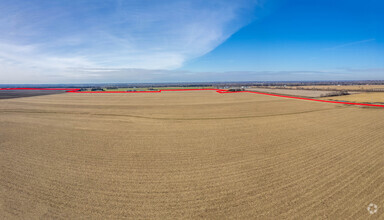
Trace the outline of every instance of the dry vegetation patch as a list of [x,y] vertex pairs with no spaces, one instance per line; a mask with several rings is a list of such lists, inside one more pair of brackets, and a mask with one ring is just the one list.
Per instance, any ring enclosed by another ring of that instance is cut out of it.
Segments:
[[294,88],[301,89],[306,89],[325,90],[337,90],[356,91],[377,91],[384,92],[384,85],[316,85],[312,86],[298,86]]
[[331,93],[333,92],[331,91],[323,91],[309,90],[291,89],[287,89],[267,88],[250,88],[246,90],[252,91],[268,93],[285,95],[302,97],[315,98],[327,96]]
[[354,94],[346,96],[338,96],[326,98],[323,99],[330,100],[338,100],[351,102],[366,103],[384,103],[384,93],[361,93],[359,94]]

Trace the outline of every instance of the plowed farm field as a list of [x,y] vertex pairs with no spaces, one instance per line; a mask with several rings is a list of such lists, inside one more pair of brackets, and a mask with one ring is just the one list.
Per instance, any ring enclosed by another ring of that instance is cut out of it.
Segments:
[[[118,94],[95,94],[69,93],[0,100],[0,219],[22,219],[51,218],[77,219],[81,218],[102,219],[128,218],[133,219],[178,219],[182,218],[225,219],[384,219],[384,108],[352,106],[292,99],[247,93],[220,94],[214,91],[184,91],[176,92]],[[366,208],[371,203],[378,205],[377,213],[370,214]]]
[[350,102],[369,103],[384,103],[384,93],[380,92],[381,93],[377,93],[371,92],[373,93],[365,93],[355,94],[344,96],[339,96],[323,98],[323,99],[327,100],[331,100],[346,101]]

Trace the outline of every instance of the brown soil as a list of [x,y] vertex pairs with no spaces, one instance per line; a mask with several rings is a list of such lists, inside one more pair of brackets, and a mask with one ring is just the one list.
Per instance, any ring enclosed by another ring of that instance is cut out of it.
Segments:
[[[0,100],[0,219],[64,218],[69,219],[87,218],[100,219],[130,218],[135,219],[215,218],[262,219],[365,219],[371,217],[384,218],[384,110],[380,108],[371,108],[305,101],[245,93],[219,94],[213,91],[189,92],[168,92],[149,94],[63,94],[14,99]],[[378,212],[371,216],[366,209],[371,202],[379,206]]]

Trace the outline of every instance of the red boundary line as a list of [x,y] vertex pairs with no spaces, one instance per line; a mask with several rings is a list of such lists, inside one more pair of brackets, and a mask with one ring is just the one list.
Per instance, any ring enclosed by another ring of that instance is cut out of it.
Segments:
[[380,107],[384,108],[384,105],[360,103],[345,102],[335,101],[323,100],[315,99],[298,97],[281,95],[265,93],[250,91],[237,91],[233,92],[228,90],[218,89],[171,89],[167,90],[147,91],[80,91],[80,89],[76,88],[0,88],[0,90],[63,90],[70,93],[158,93],[172,91],[203,91],[201,90],[207,91],[205,90],[215,91],[218,93],[222,94],[229,93],[251,93],[263,95],[264,95],[287,98],[304,100],[321,102],[338,104],[353,105],[363,106]]

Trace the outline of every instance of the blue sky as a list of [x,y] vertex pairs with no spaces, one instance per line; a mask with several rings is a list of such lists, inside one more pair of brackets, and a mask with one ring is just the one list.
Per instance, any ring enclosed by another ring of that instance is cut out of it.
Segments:
[[70,1],[48,0],[0,0],[0,83],[54,83],[109,82],[157,82],[279,80],[365,80],[384,79],[384,6],[384,2],[377,0],[356,1],[337,0],[240,0],[236,1],[214,0],[164,0],[160,1],[136,0],[84,0]]

